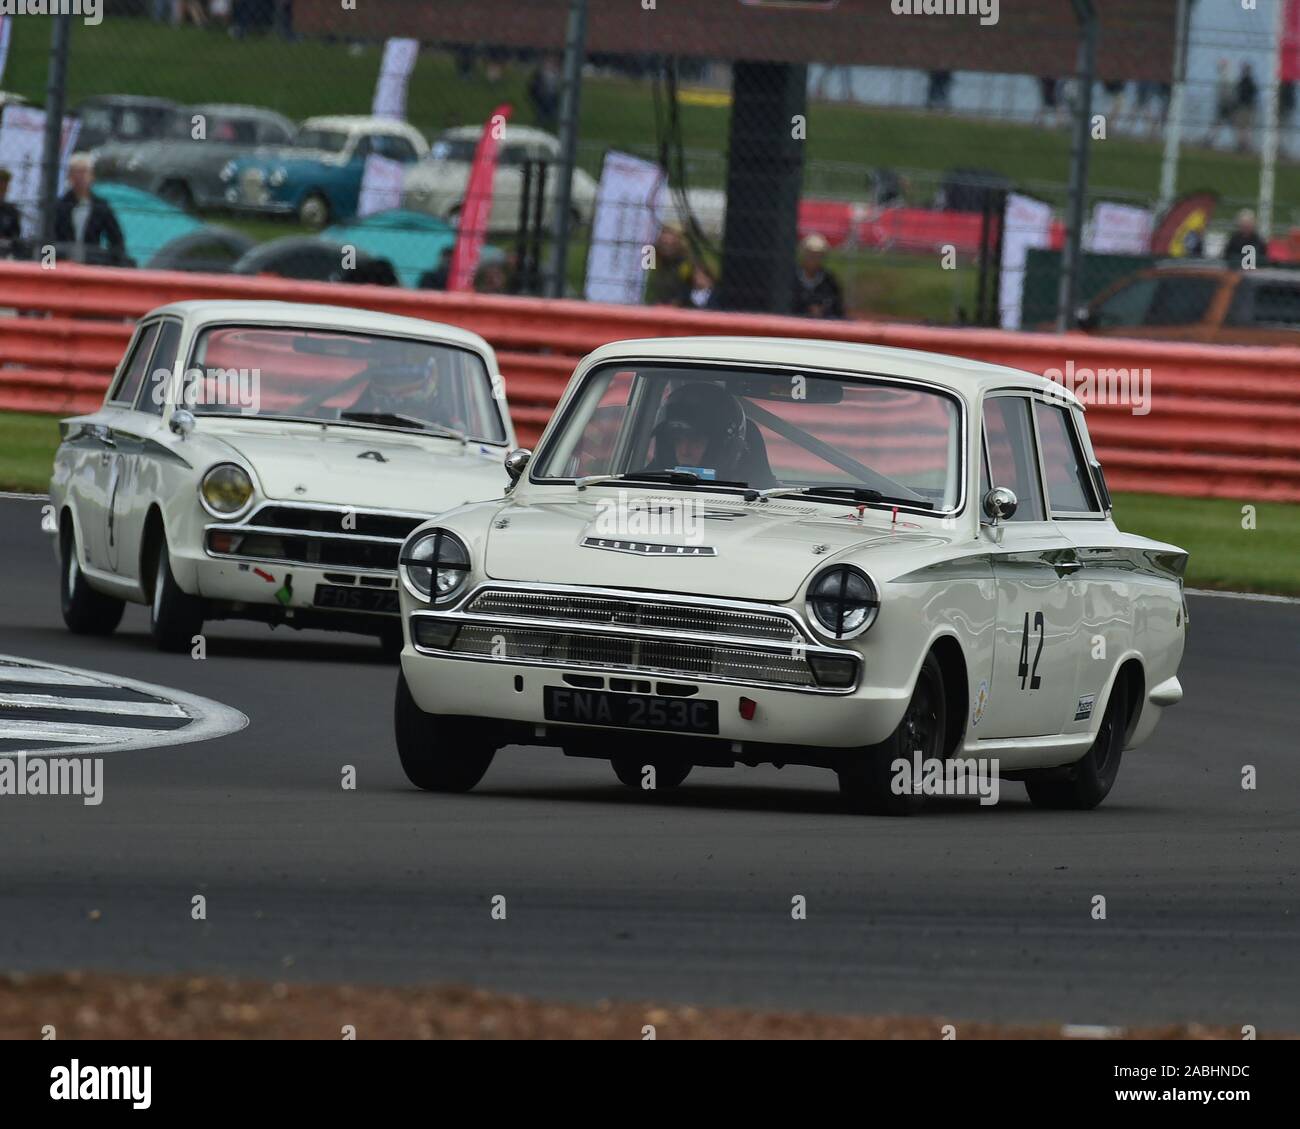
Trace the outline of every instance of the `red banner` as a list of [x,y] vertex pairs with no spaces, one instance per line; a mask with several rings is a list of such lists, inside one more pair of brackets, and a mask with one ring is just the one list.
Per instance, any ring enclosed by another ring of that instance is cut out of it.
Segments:
[[449,291],[468,291],[472,289],[473,280],[487,233],[493,197],[494,178],[500,145],[513,106],[503,103],[495,109],[485,124],[476,149],[459,218],[458,234],[449,270],[447,287]]
[[1300,79],[1300,0],[1284,0],[1283,26],[1280,47],[1280,81],[1285,82],[1294,82]]

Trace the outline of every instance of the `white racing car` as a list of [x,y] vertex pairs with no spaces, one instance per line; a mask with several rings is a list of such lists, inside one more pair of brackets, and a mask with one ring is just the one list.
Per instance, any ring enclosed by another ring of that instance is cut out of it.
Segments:
[[623,783],[673,787],[696,765],[795,763],[833,768],[852,807],[896,814],[912,809],[925,789],[905,767],[965,762],[1026,783],[1033,803],[1083,809],[1100,803],[1115,781],[1122,752],[1149,737],[1162,710],[1182,698],[1177,674],[1187,631],[1183,550],[1118,531],[1077,399],[1043,377],[952,357],[819,341],[679,337],[607,344],[582,362],[536,450],[512,452],[506,466],[517,482],[508,498],[463,506],[414,531],[401,551],[401,599],[407,635],[396,699],[396,743],[410,781],[433,790],[469,790],[504,744],[557,745],[569,754],[609,759]]
[[116,629],[126,600],[149,604],[152,635],[163,650],[189,650],[207,619],[238,618],[374,634],[395,651],[401,644],[396,581],[397,552],[406,536],[429,516],[471,500],[501,495],[508,482],[500,461],[514,440],[494,353],[480,337],[457,328],[410,318],[336,307],[248,301],[189,301],[161,307],[142,318],[98,412],[64,420],[51,483],[65,624],[76,633],[106,634]]

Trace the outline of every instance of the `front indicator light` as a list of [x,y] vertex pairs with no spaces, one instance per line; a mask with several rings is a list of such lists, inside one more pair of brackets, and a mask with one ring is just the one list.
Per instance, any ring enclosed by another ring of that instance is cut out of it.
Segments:
[[857,671],[856,659],[810,654],[808,660],[819,685],[830,688],[847,688],[853,685]]
[[417,646],[437,650],[451,650],[458,631],[458,624],[430,618],[419,617],[412,619],[412,633]]

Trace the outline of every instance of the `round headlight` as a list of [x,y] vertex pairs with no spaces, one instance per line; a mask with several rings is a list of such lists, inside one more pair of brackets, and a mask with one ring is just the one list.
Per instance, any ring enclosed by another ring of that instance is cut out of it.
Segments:
[[244,510],[252,499],[254,487],[251,478],[243,468],[234,464],[227,463],[214,466],[204,475],[199,488],[200,497],[206,508],[217,517],[235,517]]
[[236,165],[234,160],[230,160],[223,165],[219,173],[219,178],[223,183],[231,180],[234,176]]
[[850,637],[865,631],[875,620],[879,606],[878,593],[871,579],[861,570],[849,565],[838,565],[827,569],[814,579],[808,590],[808,607],[818,624],[828,633],[836,638]]
[[438,529],[421,532],[406,544],[400,557],[403,574],[410,587],[424,599],[445,600],[456,594],[468,580],[470,566],[469,555],[464,543],[452,533]]
[[268,180],[269,184],[273,187],[280,187],[287,181],[287,172],[283,167],[278,167],[270,173]]

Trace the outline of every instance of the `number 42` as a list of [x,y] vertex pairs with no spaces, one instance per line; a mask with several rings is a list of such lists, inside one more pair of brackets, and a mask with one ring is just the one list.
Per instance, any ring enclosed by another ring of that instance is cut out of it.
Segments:
[[1018,674],[1021,679],[1021,689],[1026,689],[1026,678],[1030,691],[1040,688],[1041,682],[1037,669],[1042,650],[1044,635],[1044,617],[1042,611],[1036,611],[1033,618],[1033,628],[1037,633],[1038,639],[1031,672],[1028,660],[1028,652],[1031,628],[1029,612],[1025,612],[1019,663]]

